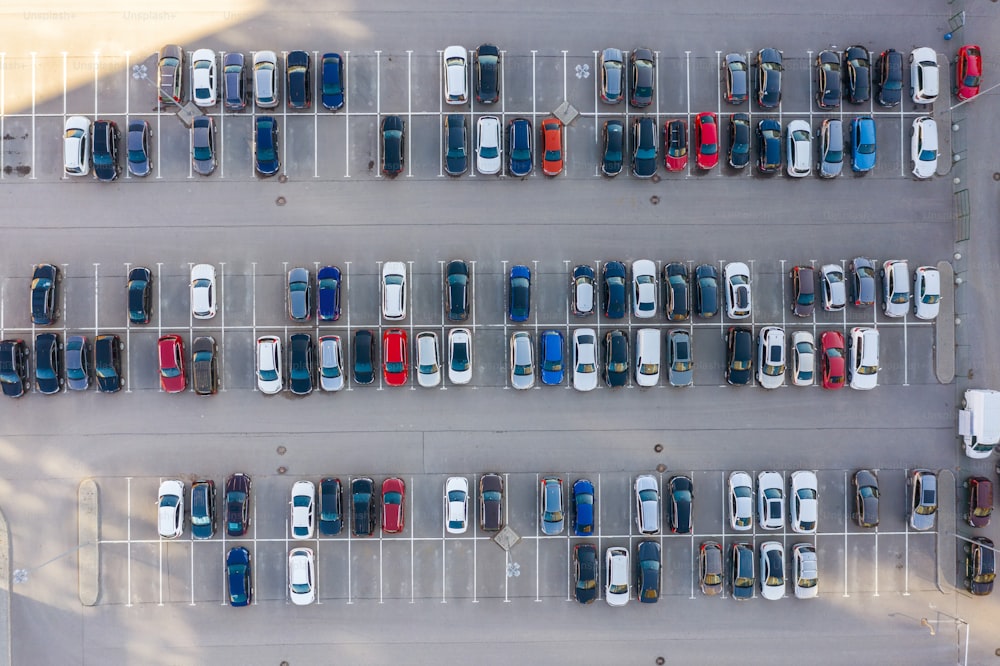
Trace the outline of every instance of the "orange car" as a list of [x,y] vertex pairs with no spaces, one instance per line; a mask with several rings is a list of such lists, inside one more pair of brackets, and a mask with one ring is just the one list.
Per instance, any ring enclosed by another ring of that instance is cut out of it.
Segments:
[[542,161],[543,173],[548,176],[556,176],[560,174],[563,168],[563,161],[562,138],[563,125],[560,120],[553,116],[544,120],[541,125],[541,134],[543,150],[543,157]]

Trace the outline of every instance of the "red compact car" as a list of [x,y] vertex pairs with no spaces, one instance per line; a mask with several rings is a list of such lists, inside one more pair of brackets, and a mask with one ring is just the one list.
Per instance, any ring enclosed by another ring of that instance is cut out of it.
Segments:
[[556,176],[560,174],[563,168],[562,137],[563,123],[555,117],[545,118],[541,125],[543,157],[542,161],[543,173],[548,176]]
[[187,385],[184,364],[184,354],[183,341],[179,335],[167,334],[159,338],[158,343],[159,368],[160,372],[160,384],[163,391],[170,393],[176,393],[184,391]]
[[382,523],[383,531],[390,533],[397,533],[402,531],[404,527],[404,516],[405,484],[401,478],[392,477],[385,480],[382,485]]
[[664,127],[664,153],[665,165],[668,171],[678,171],[686,168],[688,161],[688,139],[686,120],[676,119],[666,123]]
[[980,47],[976,45],[965,45],[960,48],[957,55],[955,68],[954,91],[959,100],[967,100],[971,99],[979,94],[982,70],[982,60]]
[[716,114],[709,112],[703,112],[696,116],[694,125],[695,129],[696,163],[699,168],[707,170],[715,167],[718,162],[719,145],[718,140],[718,126]]
[[405,331],[396,327],[383,332],[383,361],[384,381],[391,386],[402,386],[406,384],[408,373],[408,354],[407,335]]
[[843,335],[838,331],[825,331],[820,338],[821,355],[822,387],[828,389],[842,389],[845,383],[846,366],[845,345]]

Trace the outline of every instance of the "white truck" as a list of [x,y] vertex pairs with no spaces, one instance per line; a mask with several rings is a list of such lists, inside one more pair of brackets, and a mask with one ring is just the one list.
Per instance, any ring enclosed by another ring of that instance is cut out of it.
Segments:
[[967,389],[962,404],[963,409],[959,411],[958,427],[959,433],[963,438],[966,455],[971,458],[980,459],[989,457],[1000,440],[1000,391],[988,389]]

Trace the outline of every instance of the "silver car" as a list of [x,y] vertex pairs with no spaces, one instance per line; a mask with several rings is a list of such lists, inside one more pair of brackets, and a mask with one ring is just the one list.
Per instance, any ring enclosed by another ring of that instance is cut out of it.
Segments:
[[533,387],[535,382],[535,376],[533,360],[533,347],[530,334],[524,331],[518,331],[513,334],[510,341],[510,377],[511,385],[516,389],[529,389]]
[[758,518],[761,529],[775,530],[783,528],[785,507],[784,496],[784,485],[782,475],[774,471],[765,471],[758,475]]
[[817,167],[820,178],[835,178],[841,174],[844,155],[844,139],[842,123],[839,119],[828,119],[823,121],[818,136],[820,142],[819,151],[819,161]]
[[814,383],[815,369],[815,339],[812,332],[797,330],[792,333],[790,344],[792,363],[792,384],[798,386],[810,386]]
[[693,354],[690,334],[684,330],[677,329],[669,331],[667,338],[668,368],[668,379],[671,386],[680,387],[690,386],[693,381]]
[[821,268],[822,306],[825,311],[840,311],[846,306],[846,282],[843,270],[838,264],[825,264]]
[[635,478],[634,484],[636,507],[636,518],[638,530],[642,534],[657,534],[659,530],[659,488],[657,478],[651,475],[641,475]]
[[335,335],[319,337],[319,359],[320,365],[319,372],[321,389],[325,391],[340,391],[344,385],[344,368],[343,364],[341,338]]
[[906,315],[909,309],[911,296],[910,291],[910,274],[906,260],[888,260],[883,263],[881,273],[883,290],[882,311],[888,317],[902,317]]
[[730,474],[728,484],[730,522],[732,529],[740,531],[750,530],[752,526],[753,514],[753,482],[751,477],[747,472],[737,471]]
[[259,51],[254,54],[253,61],[253,82],[255,102],[259,108],[273,108],[278,106],[277,77],[277,59],[274,51]]
[[416,339],[417,365],[417,376],[418,384],[423,387],[437,387],[440,383],[441,377],[439,351],[437,333],[425,331],[418,334]]
[[912,471],[907,478],[907,484],[910,498],[909,511],[909,524],[912,529],[922,531],[933,529],[938,502],[937,497],[937,486],[935,474],[928,470],[918,469]]

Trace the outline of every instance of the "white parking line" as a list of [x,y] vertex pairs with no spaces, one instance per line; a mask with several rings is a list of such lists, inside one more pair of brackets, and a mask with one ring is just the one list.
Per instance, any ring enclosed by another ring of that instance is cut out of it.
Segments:
[[[380,60],[381,50],[374,51],[376,58],[376,117],[377,121],[375,155],[376,153],[376,171],[375,178],[382,178],[381,145],[381,121],[382,123],[381,113],[380,74],[381,74]],[[413,128],[408,128],[411,132]]]
[[[0,52],[0,136],[4,136],[5,132],[5,118],[6,114],[5,93],[6,79],[5,56],[5,52]],[[66,78],[65,71],[66,53],[63,51],[64,75],[63,115],[64,115],[63,123],[65,126],[65,114],[66,98],[65,94],[66,84],[65,85]],[[0,180],[4,179],[4,157],[5,151],[0,150]]]
[[[312,104],[313,108],[314,128],[314,178],[319,178],[318,169],[318,110],[321,105],[321,100],[314,100]],[[321,71],[321,65],[319,61],[318,51],[314,51],[312,61]],[[322,84],[321,77],[316,77],[320,79],[319,88],[320,95],[322,95]]]
[[[224,129],[224,122],[226,105],[225,104],[225,91],[223,82],[222,94],[223,100],[219,106],[219,130],[220,144],[218,162],[220,170],[220,179],[224,179],[225,148]],[[219,62],[224,64],[226,51],[219,51]],[[223,81],[225,78],[225,70],[223,66]]]
[[[537,106],[536,83],[536,58],[537,50],[531,50],[532,70],[532,110],[531,114],[532,118],[532,131],[533,133],[538,130],[537,121]],[[532,169],[531,176],[535,177],[540,169]]]
[[[131,322],[131,316],[126,312],[126,326],[125,330],[126,334],[126,367],[131,368],[131,344],[130,340]],[[126,374],[126,393],[131,393],[130,374]],[[131,265],[129,262],[125,262],[125,268],[126,280],[128,280],[128,276],[130,271]]]
[[[36,52],[31,52],[31,67],[32,71],[31,82],[31,99],[32,97],[31,113],[31,179],[36,179],[35,147],[36,139],[36,129],[35,125],[36,119]],[[96,85],[95,87],[95,115],[96,113]],[[95,69],[95,78],[96,76],[96,67]]]
[[252,343],[254,346],[254,361],[253,376],[251,384],[253,392],[258,391],[256,377],[256,352],[257,330],[256,303],[256,262],[251,262],[252,275],[251,286],[252,308],[252,322],[251,326],[252,334]]
[[[286,137],[285,139],[281,141],[282,147],[282,163],[281,165],[282,175],[287,175],[287,149],[288,141]],[[288,104],[286,99],[286,102],[281,104],[282,112],[282,125],[281,129],[283,133],[288,134],[287,115]],[[288,51],[282,51],[282,59],[287,75],[287,57]],[[288,93],[286,88],[286,98]]]
[[[257,527],[258,523],[257,516],[257,502],[253,500],[253,517],[252,521],[253,525],[253,534],[252,541],[254,545],[254,553],[258,552],[256,546],[258,541],[257,532]],[[258,595],[254,595],[253,605],[258,605],[259,602]],[[260,578],[260,572],[258,569],[257,575],[258,583]],[[285,550],[285,558],[287,558],[287,547]],[[260,587],[258,584],[258,590]]]
[[95,338],[98,334],[99,318],[98,310],[99,302],[99,287],[98,272],[100,263],[94,263],[94,295],[95,299],[94,312],[95,316],[94,321]]
[[[343,281],[341,288],[345,290],[345,301],[350,304],[350,269],[351,261],[345,261],[345,271],[342,277]],[[347,333],[344,342],[344,349],[346,349],[349,342],[350,347],[356,358],[356,348],[354,345],[354,341],[351,337],[350,308],[346,307],[346,315]],[[348,354],[343,371],[346,381],[346,391],[354,390],[351,384],[354,373],[349,370],[352,367],[351,358]]]
[[127,528],[126,532],[128,541],[126,546],[127,554],[127,602],[126,607],[132,607],[131,594],[132,583],[131,558],[131,519],[132,515],[131,510],[131,477],[126,477],[127,485]]
[[[535,561],[536,595],[535,601],[540,603],[540,576],[539,553],[540,549],[539,520],[534,520],[535,526]],[[536,472],[535,477],[535,491],[536,495],[535,502],[536,507],[540,506],[540,485],[541,481],[539,476]]]
[[[224,301],[225,295],[225,269],[226,261],[220,262],[220,279],[219,294],[217,301],[220,312],[221,325],[220,340],[221,349],[225,350],[225,334],[226,330],[225,323],[225,313],[226,309]],[[219,372],[220,376],[224,377],[225,362],[223,353],[220,353],[219,363]],[[226,392],[226,384],[222,383],[221,391]],[[189,344],[193,344],[193,337],[189,339]],[[192,382],[192,390],[194,390],[193,380]]]
[[[126,154],[127,152],[127,135],[130,119],[130,89],[129,80],[131,75],[130,58],[130,50],[124,52],[126,65],[124,70],[125,78],[125,94],[126,98],[125,111],[125,123],[124,123],[126,135]],[[125,170],[125,179],[131,179],[131,172],[127,167]]]
[[343,53],[344,61],[344,75],[343,90],[344,100],[345,132],[345,178],[350,178],[350,130],[350,114],[349,107],[351,96],[349,93],[349,78],[350,70],[349,63],[350,51],[345,50]]
[[844,476],[844,511],[845,521],[844,542],[844,588],[843,597],[849,597],[848,588],[848,559],[846,555],[848,551],[847,544],[847,538],[848,534],[847,529],[848,522],[850,518],[848,473],[845,469]]
[[[909,532],[909,514],[907,513],[904,524],[905,529],[904,546],[904,589],[903,596],[909,596],[908,577],[909,579],[908,560],[909,548],[908,544]],[[909,506],[910,499],[909,496],[909,485],[907,482],[904,486],[904,506]],[[906,479],[909,482],[909,471],[908,469],[903,471]]]

